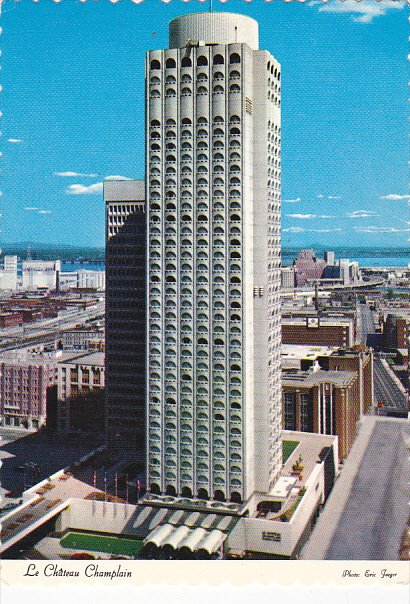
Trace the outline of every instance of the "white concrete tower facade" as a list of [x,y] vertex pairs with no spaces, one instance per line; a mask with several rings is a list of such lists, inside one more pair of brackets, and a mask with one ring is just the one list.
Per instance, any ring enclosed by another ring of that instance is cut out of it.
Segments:
[[147,488],[150,493],[245,503],[255,492],[268,493],[278,476],[282,463],[281,432],[280,333],[280,64],[266,51],[258,50],[258,25],[252,18],[230,13],[197,13],[180,17],[170,22],[170,49],[148,52],[146,71],[146,184],[148,244],[147,355]]

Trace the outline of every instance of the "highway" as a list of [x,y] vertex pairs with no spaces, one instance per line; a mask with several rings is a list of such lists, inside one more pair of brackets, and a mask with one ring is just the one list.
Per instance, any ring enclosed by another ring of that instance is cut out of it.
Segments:
[[60,331],[72,328],[89,320],[96,318],[102,318],[105,312],[104,301],[100,301],[94,306],[84,310],[72,309],[60,314],[57,318],[42,320],[25,328],[17,327],[0,330],[0,351],[5,351],[35,345],[41,343],[48,343],[53,342],[58,339]]
[[[391,371],[380,358],[375,351],[374,366],[374,391],[376,404],[383,403],[383,414],[392,410],[406,410],[408,407],[407,397],[394,378]],[[358,312],[360,312],[359,339],[362,343],[374,347],[377,342],[378,335],[376,331],[372,312],[367,305],[358,304]]]

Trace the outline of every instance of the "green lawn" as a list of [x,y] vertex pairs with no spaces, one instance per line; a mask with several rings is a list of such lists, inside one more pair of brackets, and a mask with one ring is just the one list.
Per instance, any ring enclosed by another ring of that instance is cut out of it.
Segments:
[[299,441],[282,440],[282,449],[283,463],[284,465],[299,444]]
[[94,534],[69,532],[60,540],[61,547],[85,551],[102,552],[116,555],[137,556],[143,546],[143,542],[139,540],[125,539],[126,538],[102,536]]

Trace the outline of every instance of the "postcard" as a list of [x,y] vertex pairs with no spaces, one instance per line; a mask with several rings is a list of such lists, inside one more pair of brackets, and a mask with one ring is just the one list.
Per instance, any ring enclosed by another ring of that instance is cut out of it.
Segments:
[[1,5],[2,120],[0,270],[0,451],[1,591],[7,601],[50,598],[110,601],[113,595],[157,599],[264,597],[404,601],[408,594],[410,547],[409,487],[410,443],[408,370],[410,315],[407,56],[407,6],[400,0],[265,2],[237,0],[5,1]]

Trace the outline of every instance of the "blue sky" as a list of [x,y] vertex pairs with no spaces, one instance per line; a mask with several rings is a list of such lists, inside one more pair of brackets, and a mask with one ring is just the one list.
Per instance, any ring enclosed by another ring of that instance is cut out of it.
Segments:
[[[144,174],[144,51],[167,46],[167,23],[177,15],[206,9],[207,3],[151,0],[138,4],[125,0],[118,3],[64,0],[60,3],[4,0],[3,4],[2,67],[2,215],[0,241],[11,242],[24,241],[97,246],[104,244],[104,207],[102,197],[102,178],[110,177],[142,178]],[[224,4],[214,0],[214,9],[248,14],[260,22],[260,47],[268,49],[282,63],[282,187],[283,245],[331,245],[392,246],[405,245],[409,237],[407,60],[407,12],[403,4],[368,0],[297,3],[232,0]]]

